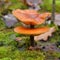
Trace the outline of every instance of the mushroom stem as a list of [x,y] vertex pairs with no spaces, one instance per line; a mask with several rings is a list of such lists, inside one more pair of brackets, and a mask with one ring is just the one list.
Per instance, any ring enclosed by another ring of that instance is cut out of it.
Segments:
[[[33,48],[35,45],[34,36],[32,35],[30,35],[30,44]],[[33,27],[34,29],[34,25],[30,25],[31,30]]]
[[34,38],[35,37],[31,35],[30,38],[30,44],[33,48],[35,45]]

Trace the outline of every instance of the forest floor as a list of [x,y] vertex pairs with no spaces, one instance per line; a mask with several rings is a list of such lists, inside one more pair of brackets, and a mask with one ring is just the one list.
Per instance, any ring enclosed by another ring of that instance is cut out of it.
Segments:
[[[54,32],[53,36],[49,38],[46,42],[44,41],[40,41],[36,42],[39,47],[40,45],[41,49],[40,48],[39,52],[35,51],[36,50],[32,51],[27,50],[28,45],[29,41],[29,37],[27,36],[16,34],[13,29],[15,28],[6,28],[5,24],[1,19],[0,22],[0,59],[2,60],[6,59],[7,60],[11,60],[9,59],[14,60],[22,60],[20,59],[25,60],[23,59],[30,60],[28,59],[32,60],[36,60],[34,59],[39,60],[39,59],[42,60],[51,60],[60,59],[60,28],[59,28]],[[16,37],[20,37],[23,39],[21,41],[17,42],[15,39]],[[21,23],[17,24],[16,26],[20,24]],[[22,38],[25,37],[27,38]],[[38,58],[35,58],[36,57]]]
[[[28,48],[29,40],[29,36],[25,36],[20,34],[18,34],[14,32],[14,28],[6,28],[6,26],[3,20],[0,19],[0,60],[60,60],[60,27],[59,27],[55,25],[56,26],[56,30],[53,34],[52,37],[51,37],[46,41],[38,41],[36,42],[37,44],[40,48],[40,50],[36,51],[38,50],[35,50],[31,51],[26,48]],[[16,3],[15,0],[14,1],[12,0],[14,3],[15,1],[15,5],[13,4],[14,5],[10,7],[10,9],[14,10],[12,9],[22,8],[23,9],[27,7],[23,7],[25,6],[20,3]],[[23,39],[19,41],[20,42],[16,41],[16,37],[19,37]],[[18,23],[20,24],[17,23],[15,27],[22,24]],[[47,26],[49,26],[49,27],[53,26],[53,24]],[[49,8],[48,5],[47,7]]]

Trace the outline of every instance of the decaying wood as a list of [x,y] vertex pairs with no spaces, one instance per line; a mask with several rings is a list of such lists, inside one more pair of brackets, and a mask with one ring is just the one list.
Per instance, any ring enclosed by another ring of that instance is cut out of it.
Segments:
[[19,42],[20,41],[23,39],[20,37],[16,37],[15,40]]
[[[31,0],[19,0],[20,1],[24,3],[24,4],[28,4],[28,2],[27,1],[31,2],[29,1]],[[37,0],[38,3],[38,4],[43,2],[41,1],[43,0],[38,0],[40,1]],[[32,0],[30,1],[34,1]],[[36,0],[35,0],[35,1],[36,1]]]
[[42,4],[42,0],[21,0],[23,3],[29,7],[29,9],[33,9],[38,11],[39,10],[41,9],[39,5]]
[[55,20],[54,23],[59,26],[60,26],[60,14],[56,14],[55,16]]
[[45,33],[34,37],[35,41],[43,40],[46,41],[48,40],[48,37],[51,37],[53,32],[55,32],[55,27],[52,27],[52,29],[51,27],[49,31]]

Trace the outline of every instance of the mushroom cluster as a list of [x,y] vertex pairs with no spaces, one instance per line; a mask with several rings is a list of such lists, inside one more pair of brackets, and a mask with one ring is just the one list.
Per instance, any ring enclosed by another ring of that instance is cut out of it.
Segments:
[[27,25],[31,25],[30,26],[29,28],[21,26],[19,26],[15,28],[14,29],[15,32],[20,34],[29,35],[30,35],[30,45],[33,47],[35,47],[35,43],[34,38],[35,35],[39,35],[44,33],[48,31],[49,31],[50,28],[45,26],[45,27],[36,28],[33,26],[44,23],[47,18],[51,16],[51,14],[47,12],[48,13],[44,13],[40,14],[36,11],[34,10],[26,10],[28,9],[24,10],[18,9],[16,10],[15,10],[12,12],[15,17],[21,22]]

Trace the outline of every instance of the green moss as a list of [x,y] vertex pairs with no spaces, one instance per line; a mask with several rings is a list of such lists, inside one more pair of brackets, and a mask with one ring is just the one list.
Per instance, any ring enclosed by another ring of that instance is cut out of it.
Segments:
[[[7,60],[11,59],[12,60],[17,60],[15,59],[20,60],[31,60],[29,59],[34,60],[44,60],[45,57],[42,52],[38,51],[38,54],[37,51],[20,51],[10,46],[5,47],[7,46],[2,46],[4,47],[0,47],[0,59],[3,60],[1,59],[7,59]],[[6,57],[7,58],[5,58],[5,57]]]
[[11,58],[7,57],[0,59],[1,60],[13,60]]
[[[41,6],[42,10],[45,11],[50,11],[51,13],[52,9],[52,0],[44,0],[42,5]],[[59,11],[60,7],[60,0],[56,0],[56,5],[55,6],[56,12],[59,12],[60,14],[60,9]]]

